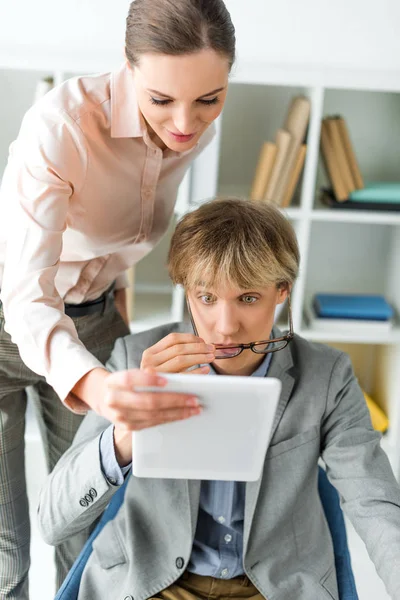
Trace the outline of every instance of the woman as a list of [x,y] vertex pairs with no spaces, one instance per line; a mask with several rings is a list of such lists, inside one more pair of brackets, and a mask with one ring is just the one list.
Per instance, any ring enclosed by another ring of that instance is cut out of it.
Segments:
[[[127,381],[120,383],[117,402],[110,406],[104,399],[104,382],[110,374],[104,367],[116,338],[127,333],[124,271],[148,253],[165,232],[173,212],[178,187],[189,164],[210,141],[214,133],[210,125],[219,116],[225,100],[229,73],[235,57],[234,28],[223,0],[137,0],[130,5],[126,31],[126,63],[115,73],[71,79],[48,94],[25,115],[18,138],[12,145],[1,191],[4,213],[10,217],[4,230],[8,249],[0,245],[0,281],[1,285],[0,326],[0,473],[0,597],[28,599],[29,521],[24,472],[24,423],[26,404],[25,386],[36,385],[46,429],[47,459],[50,470],[69,446],[83,414],[90,408],[109,419],[129,398]],[[56,559],[59,585],[75,556],[59,546]],[[132,373],[128,384],[158,384],[155,375]]]

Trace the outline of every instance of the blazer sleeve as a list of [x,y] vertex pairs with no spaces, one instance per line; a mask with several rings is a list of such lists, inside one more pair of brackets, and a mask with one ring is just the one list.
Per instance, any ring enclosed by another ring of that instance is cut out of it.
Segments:
[[[44,540],[50,545],[58,545],[70,537],[91,526],[102,513],[119,487],[111,483],[103,473],[102,469],[100,451],[100,439],[102,434],[110,425],[109,421],[91,410],[84,419],[77,432],[72,445],[61,458],[52,472],[46,479],[40,493],[38,509],[38,526]],[[127,369],[125,339],[118,339],[107,367],[113,371]]]
[[322,428],[322,457],[326,463],[328,478],[337,489],[340,495],[342,507],[366,545],[369,554],[391,598],[400,598],[400,488],[395,478],[386,454],[381,448],[380,443],[381,434],[373,430],[369,414],[362,391],[353,372],[349,356],[341,354],[334,365],[328,390],[325,413]]

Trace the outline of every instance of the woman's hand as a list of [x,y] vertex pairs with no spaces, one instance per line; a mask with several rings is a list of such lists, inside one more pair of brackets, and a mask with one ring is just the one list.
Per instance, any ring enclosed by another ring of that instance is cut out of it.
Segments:
[[192,334],[172,333],[160,340],[160,341],[143,352],[141,365],[141,369],[152,368],[159,372],[174,373],[206,374],[210,371],[209,367],[203,363],[211,363],[215,358],[215,347],[212,345],[207,345],[204,340]]
[[[121,466],[131,461],[131,432],[173,421],[185,419],[198,415],[201,411],[197,398],[188,394],[167,392],[161,391],[168,381],[161,376],[157,375],[156,371],[170,373],[189,372],[206,374],[209,370],[208,366],[193,368],[200,364],[211,363],[214,359],[214,347],[206,344],[202,339],[190,334],[173,333],[167,336],[143,353],[141,368],[110,373],[104,369],[97,368],[85,375],[75,387],[73,391],[80,398],[84,398],[87,404],[99,414],[115,425],[114,440],[117,459]],[[146,387],[160,388],[157,392],[141,390]]]

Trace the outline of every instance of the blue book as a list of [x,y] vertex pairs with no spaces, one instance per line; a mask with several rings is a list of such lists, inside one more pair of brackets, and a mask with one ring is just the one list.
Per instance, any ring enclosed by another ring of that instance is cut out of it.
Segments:
[[394,313],[393,309],[383,296],[346,294],[329,294],[319,293],[314,296],[313,304],[316,315],[321,318],[353,319],[368,320],[386,321],[394,317]]

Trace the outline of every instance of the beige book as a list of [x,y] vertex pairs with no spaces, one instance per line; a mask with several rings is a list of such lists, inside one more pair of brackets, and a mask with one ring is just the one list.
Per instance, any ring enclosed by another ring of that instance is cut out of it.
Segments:
[[270,142],[266,142],[262,145],[250,193],[250,199],[255,200],[262,200],[270,177],[276,156],[277,148],[276,144]]
[[291,134],[292,138],[281,174],[275,192],[275,196],[277,204],[282,204],[293,172],[299,152],[300,148],[304,141],[310,116],[310,100],[304,96],[297,96],[292,99],[287,115],[284,128]]
[[290,204],[298,182],[304,164],[306,153],[307,148],[306,144],[302,144],[298,152],[294,167],[292,171],[290,180],[281,204],[282,208],[288,207]]
[[356,189],[356,187],[347,158],[344,145],[342,141],[337,119],[332,118],[323,119],[326,123],[331,145],[333,149],[340,172],[343,183],[346,188],[348,198],[350,193]]
[[337,201],[343,202],[343,201],[347,200],[347,189],[343,182],[338,164],[332,147],[326,122],[324,119],[321,124],[321,148],[324,161],[333,189]]
[[343,117],[336,117],[335,121],[336,120],[340,135],[351,171],[354,183],[357,189],[364,189],[364,183],[362,175],[355,155],[346,123]]
[[274,163],[264,196],[264,200],[270,202],[276,202],[275,197],[275,191],[286,159],[291,140],[291,136],[290,133],[283,129],[278,129],[276,136],[276,143],[277,149]]

